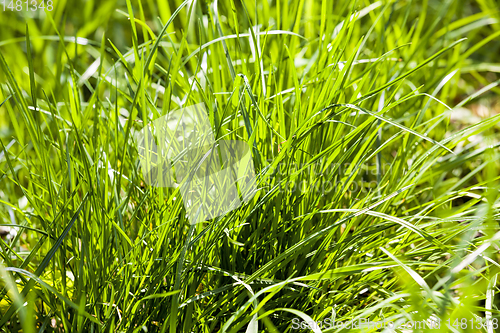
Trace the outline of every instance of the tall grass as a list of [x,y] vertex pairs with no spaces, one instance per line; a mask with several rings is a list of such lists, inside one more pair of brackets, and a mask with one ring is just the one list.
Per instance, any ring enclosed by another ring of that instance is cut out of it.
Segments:
[[[397,322],[441,319],[441,328],[432,332],[472,332],[470,321],[498,318],[499,164],[499,10],[494,1],[323,1],[303,0],[255,2],[249,1],[73,1],[55,2],[53,11],[3,12],[0,27],[0,213],[1,223],[18,231],[14,237],[0,241],[1,311],[0,327],[3,332],[295,332],[294,322],[311,321],[389,320]],[[219,218],[190,226],[178,189],[149,187],[145,185],[133,137],[148,123],[174,109],[204,102],[217,139],[245,140],[252,147],[259,191],[249,203]],[[342,329],[323,327],[314,330],[333,333]],[[491,324],[480,329],[489,333],[496,331]],[[458,324],[464,317],[470,325],[465,329]],[[361,327],[350,331],[378,331]]]

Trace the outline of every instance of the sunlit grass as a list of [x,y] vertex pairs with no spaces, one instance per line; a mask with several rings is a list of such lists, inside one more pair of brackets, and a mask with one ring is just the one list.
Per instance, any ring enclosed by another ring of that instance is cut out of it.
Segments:
[[[498,317],[499,170],[500,16],[494,1],[413,1],[285,1],[259,2],[224,0],[216,2],[85,1],[57,2],[52,12],[0,12],[0,135],[1,143],[0,224],[17,231],[0,242],[2,296],[0,327],[5,332],[297,332],[292,321],[323,321],[334,316],[337,321],[365,320],[401,322],[441,318],[441,328],[431,332],[473,332],[470,323]],[[175,109],[204,102],[216,139],[245,140],[253,150],[259,192],[249,203],[221,217],[190,226],[178,189],[149,187],[144,181],[134,137],[145,125]],[[452,325],[463,318],[468,319],[468,328]],[[492,325],[480,328],[484,332],[495,332]],[[324,326],[322,332],[342,331]]]

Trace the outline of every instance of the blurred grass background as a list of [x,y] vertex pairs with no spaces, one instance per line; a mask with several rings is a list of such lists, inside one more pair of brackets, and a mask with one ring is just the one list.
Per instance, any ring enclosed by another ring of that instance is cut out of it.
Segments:
[[[0,222],[7,234],[0,242],[2,294],[0,328],[5,332],[293,332],[292,319],[321,321],[334,315],[337,321],[360,319],[400,321],[442,319],[441,332],[495,332],[495,325],[476,326],[498,318],[499,162],[500,5],[495,1],[263,1],[56,1],[52,11],[0,11],[0,135],[1,143]],[[150,188],[143,181],[133,137],[147,123],[174,109],[204,102],[217,139],[240,139],[255,147],[254,156],[260,191],[250,203],[220,218],[189,226],[178,190]],[[323,326],[322,332],[342,331]]]

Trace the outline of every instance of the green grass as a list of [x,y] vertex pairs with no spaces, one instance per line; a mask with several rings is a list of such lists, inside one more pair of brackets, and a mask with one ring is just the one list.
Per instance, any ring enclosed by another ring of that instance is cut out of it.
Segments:
[[[441,318],[441,329],[432,332],[478,332],[470,327],[471,319],[500,318],[498,290],[499,257],[500,103],[500,11],[496,1],[326,1],[301,0],[279,1],[128,1],[58,0],[52,12],[0,12],[0,224],[16,227],[17,235],[0,241],[1,332],[296,332],[293,319],[321,321],[335,314],[336,320],[402,321]],[[149,122],[178,108],[204,102],[217,139],[245,140],[252,147],[259,191],[249,203],[219,218],[190,226],[178,189],[145,186],[133,137]],[[469,329],[446,324],[467,318]],[[480,331],[491,333],[496,330],[491,326]],[[322,332],[342,331],[323,327]]]

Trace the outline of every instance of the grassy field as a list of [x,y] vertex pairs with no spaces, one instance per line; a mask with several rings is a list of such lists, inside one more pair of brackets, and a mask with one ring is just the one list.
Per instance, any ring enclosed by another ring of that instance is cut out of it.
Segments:
[[[397,332],[498,332],[499,319],[500,171],[500,5],[496,0],[418,1],[331,1],[297,0],[247,1],[61,0],[32,3],[7,1],[0,8],[0,226],[5,234],[0,241],[0,332],[377,332],[377,326],[342,326],[337,323],[394,323]],[[221,217],[190,225],[179,189],[149,186],[144,178],[134,137],[148,124],[174,110],[202,102],[217,140],[243,140],[251,147],[258,191],[249,202]],[[435,327],[413,325],[424,320]]]

